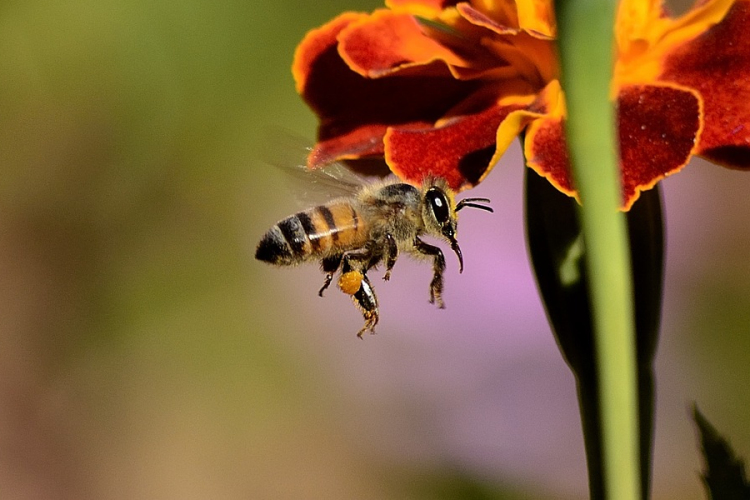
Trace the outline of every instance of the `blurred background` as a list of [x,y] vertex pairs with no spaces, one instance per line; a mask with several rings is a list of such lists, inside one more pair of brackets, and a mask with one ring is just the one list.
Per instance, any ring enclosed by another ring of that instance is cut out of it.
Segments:
[[[316,266],[280,270],[254,261],[255,244],[271,225],[299,208],[279,173],[258,160],[270,131],[281,127],[312,141],[316,121],[296,94],[289,69],[294,48],[305,32],[345,10],[373,10],[380,1],[330,0],[326,2],[169,0],[5,0],[0,7],[0,487],[2,499],[500,499],[579,499],[587,496],[584,454],[573,380],[556,349],[539,302],[526,255],[522,213],[522,160],[516,144],[473,195],[491,197],[496,213],[462,212],[461,239],[467,270],[459,276],[454,256],[449,254],[444,311],[427,304],[430,267],[400,259],[389,284],[376,280],[382,315],[377,336],[354,337],[363,321],[346,296],[331,288],[323,300],[316,295],[323,278]],[[688,409],[694,400],[742,456],[750,458],[750,373],[747,362],[750,351],[750,176],[697,161],[663,184],[669,228],[663,330],[657,361],[658,395],[653,498],[704,499],[698,473],[701,463]]]

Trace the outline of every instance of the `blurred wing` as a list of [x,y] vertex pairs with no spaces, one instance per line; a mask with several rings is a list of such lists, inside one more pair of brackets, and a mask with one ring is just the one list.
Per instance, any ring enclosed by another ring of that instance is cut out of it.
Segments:
[[327,202],[335,198],[355,196],[368,181],[356,175],[339,162],[320,169],[310,170],[304,164],[292,166],[278,166],[279,170],[283,172],[292,193],[298,200],[308,206]]
[[370,182],[367,178],[357,175],[341,163],[335,163],[320,169],[311,170],[306,167],[306,159],[310,149],[303,140],[281,131],[266,141],[265,162],[282,172],[290,191],[302,208],[306,208],[325,203],[335,198],[354,196],[362,187]]

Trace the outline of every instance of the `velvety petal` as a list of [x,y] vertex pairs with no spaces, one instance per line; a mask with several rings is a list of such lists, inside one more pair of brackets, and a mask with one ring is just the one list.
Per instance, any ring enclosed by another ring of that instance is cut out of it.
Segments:
[[618,99],[619,133],[623,191],[623,206],[627,210],[638,197],[641,191],[653,187],[659,180],[680,170],[687,164],[696,145],[700,131],[701,102],[698,94],[689,89],[682,89],[665,86],[630,86],[621,91]]
[[560,116],[546,116],[533,122],[527,128],[525,139],[524,150],[527,165],[547,180],[558,190],[570,196],[578,196],[573,187],[572,178],[570,170],[570,159],[565,139],[563,123],[564,118]]
[[750,168],[750,1],[742,0],[736,2],[722,22],[714,26],[690,42],[673,51],[666,59],[660,79],[675,82],[698,91],[704,102],[703,129],[697,153],[717,163],[734,168]]
[[352,22],[363,17],[356,14],[345,14],[317,30],[310,32],[299,47],[295,55],[294,72],[298,88],[305,100],[322,120],[318,132],[320,143],[309,159],[310,166],[317,166],[339,159],[348,159],[382,153],[382,138],[389,125],[433,123],[480,87],[481,83],[459,81],[454,79],[442,62],[432,63],[420,68],[420,73],[375,79],[368,79],[352,71],[339,56],[336,39],[339,32]]
[[573,188],[570,171],[570,161],[564,136],[563,123],[566,113],[564,97],[559,81],[553,81],[541,92],[536,100],[526,112],[532,112],[537,115],[536,119],[529,124],[526,130],[524,145],[524,154],[528,166],[550,181],[553,186],[567,195],[572,196],[576,194]]
[[444,45],[428,35],[414,16],[406,13],[395,13],[389,10],[380,10],[367,17],[350,23],[339,35],[339,52],[342,58],[352,70],[366,77],[377,78],[406,67],[417,65],[424,65],[436,61],[443,61],[450,66],[468,67],[470,63]]
[[367,14],[347,12],[335,18],[319,28],[309,31],[295,50],[292,71],[298,93],[303,94],[314,65],[319,58],[337,44],[337,37],[341,30],[353,22],[367,17]]
[[[678,171],[687,164],[695,146],[700,129],[700,99],[695,91],[665,86],[629,86],[622,90],[618,99],[618,131],[620,147],[623,193],[623,207],[626,211],[638,197],[641,191],[653,187],[659,180]],[[559,190],[572,196],[577,196],[570,171],[570,160],[564,138],[564,125],[562,116],[549,116],[532,123],[528,128],[525,147],[527,161],[530,167],[546,178]]]
[[458,117],[439,127],[395,127],[390,129],[385,137],[385,158],[392,171],[400,178],[413,183],[420,183],[428,175],[443,177],[453,189],[459,190],[474,186],[484,178],[494,164],[493,159],[503,153],[497,151],[496,141],[498,128],[503,120],[512,112],[524,108],[520,103],[501,106],[495,106],[476,114]]
[[337,135],[335,134],[329,139],[318,141],[308,156],[307,163],[309,168],[318,168],[340,160],[349,160],[384,155],[383,139],[388,127],[382,124],[366,124]]

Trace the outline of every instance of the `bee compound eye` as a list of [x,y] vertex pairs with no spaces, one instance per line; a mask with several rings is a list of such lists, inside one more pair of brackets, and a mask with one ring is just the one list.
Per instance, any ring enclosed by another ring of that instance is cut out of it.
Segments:
[[426,192],[426,200],[433,212],[436,220],[438,223],[443,224],[450,220],[450,214],[449,203],[444,193],[437,188],[432,187]]

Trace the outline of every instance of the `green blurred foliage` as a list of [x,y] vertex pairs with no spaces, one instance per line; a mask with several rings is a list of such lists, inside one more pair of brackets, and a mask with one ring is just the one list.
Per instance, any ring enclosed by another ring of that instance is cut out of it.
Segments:
[[[262,131],[273,121],[309,133],[315,122],[295,93],[289,69],[294,48],[306,30],[342,9],[341,5],[287,2],[70,1],[60,2],[4,2],[0,9],[0,163],[2,307],[2,437],[0,487],[9,498],[295,498],[370,497],[368,480],[353,472],[346,449],[316,410],[313,374],[272,338],[273,320],[253,309],[257,286],[249,269],[253,245],[246,240],[253,214],[273,198],[260,188],[266,176],[254,155]],[[319,430],[314,436],[304,431],[309,424]]]
[[2,278],[0,324],[0,485],[4,498],[351,498],[420,497],[419,490],[401,494],[401,487],[370,472],[376,466],[336,432],[335,412],[319,372],[305,355],[288,347],[275,333],[284,305],[270,312],[253,265],[254,240],[266,229],[257,214],[273,210],[278,197],[267,189],[272,175],[257,159],[269,128],[277,125],[312,138],[316,121],[295,92],[290,70],[294,49],[306,32],[347,9],[371,10],[380,3],[356,1],[319,2],[70,0],[57,2],[7,1],[0,8],[0,110],[0,274]]

